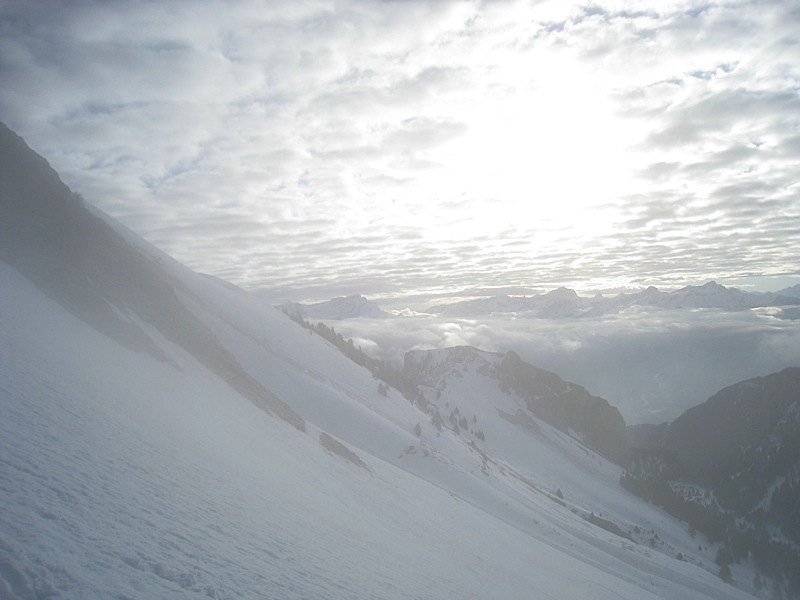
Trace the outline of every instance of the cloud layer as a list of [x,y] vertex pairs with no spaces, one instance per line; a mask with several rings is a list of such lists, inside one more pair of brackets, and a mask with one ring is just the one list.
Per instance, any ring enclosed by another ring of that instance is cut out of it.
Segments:
[[800,259],[800,67],[798,60],[800,10],[787,2],[599,2],[587,5],[558,2],[431,2],[413,1],[127,3],[9,0],[0,9],[0,118],[42,152],[76,191],[187,265],[253,289],[302,290],[308,297],[326,297],[334,289],[372,294],[507,287],[601,287],[680,284],[753,275],[796,274]]
[[513,350],[529,363],[558,373],[564,379],[581,385],[618,407],[629,424],[673,420],[686,409],[702,402],[724,387],[752,377],[766,375],[796,364],[800,351],[800,329],[797,321],[783,320],[747,311],[732,312],[675,310],[650,310],[631,308],[619,314],[593,319],[532,319],[503,316],[462,319],[421,316],[391,319],[350,319],[328,323],[369,354],[400,365],[405,351],[466,345],[502,353]]

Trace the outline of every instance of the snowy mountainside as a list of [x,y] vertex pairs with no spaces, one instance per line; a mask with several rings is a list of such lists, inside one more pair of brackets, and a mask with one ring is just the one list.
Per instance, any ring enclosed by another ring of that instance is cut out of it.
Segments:
[[458,359],[432,382],[441,395],[420,390],[442,415],[450,406],[475,419],[476,433],[434,422],[424,400],[409,401],[394,389],[383,390],[368,371],[357,367],[330,344],[251,295],[222,282],[192,273],[74,196],[45,162],[8,130],[0,126],[0,306],[0,595],[4,598],[502,598],[748,598],[749,578],[734,571],[734,588],[717,578],[713,547],[699,548],[680,523],[619,487],[620,469],[581,443],[579,435],[554,428],[529,411],[525,397],[498,392],[498,381]]
[[[451,591],[466,593],[470,561],[484,560],[490,569],[521,568],[519,561],[536,559],[527,548],[528,538],[497,521],[483,529],[480,513],[438,489],[364,455],[375,475],[326,453],[310,426],[305,435],[272,419],[177,347],[171,348],[182,370],[121,347],[59,308],[4,265],[2,298],[18,307],[3,324],[0,460],[1,533],[0,589],[4,598],[180,597],[362,598],[447,596]],[[482,535],[497,537],[512,560],[481,556]],[[455,568],[442,560],[457,531],[465,552],[458,558],[466,567]],[[487,582],[511,597],[520,592],[487,574]],[[58,336],[30,334],[39,327]],[[397,571],[396,564],[404,564],[413,577]]]
[[21,139],[2,126],[0,151],[3,167],[0,177],[0,257],[28,278],[44,293],[87,324],[130,349],[147,353],[164,362],[172,360],[150,334],[153,329],[188,352],[248,398],[302,429],[302,419],[240,367],[205,324],[186,308],[192,300],[190,288],[178,274],[182,271],[173,265],[171,271],[164,268],[163,254],[151,251],[145,244],[134,245],[101,215],[88,209],[82,199],[70,191],[42,158],[30,151]]
[[[482,376],[497,382],[498,388],[496,394],[515,394],[524,400],[525,409],[561,431],[576,433],[582,442],[612,460],[622,463],[626,456],[626,439],[625,422],[618,410],[602,399],[591,395],[582,387],[562,380],[557,374],[537,368],[525,362],[514,352],[500,354],[483,352],[470,347],[458,347],[440,350],[413,351],[406,354],[404,362],[404,379],[413,385],[429,385],[433,377],[441,387],[446,384],[445,373],[457,374],[461,372],[457,367],[473,369]],[[531,427],[533,422],[528,417],[522,416]],[[442,392],[437,388],[437,395]]]
[[[572,484],[584,490],[593,487],[595,491],[608,487],[615,491],[621,469],[584,445],[579,434],[571,430],[562,431],[533,414],[525,397],[512,390],[503,390],[499,374],[504,355],[481,351],[468,346],[442,350],[416,351],[406,355],[405,372],[417,374],[419,395],[415,402],[427,405],[434,426],[439,422],[441,431],[464,438],[468,445],[480,450],[483,469],[500,473],[506,468],[511,472],[523,465],[527,476],[518,473],[512,477],[526,480],[553,499],[558,489],[577,502],[592,496],[570,488]],[[585,475],[592,470],[604,475],[598,478]],[[598,507],[586,506],[587,511]],[[536,461],[529,460],[536,455]]]

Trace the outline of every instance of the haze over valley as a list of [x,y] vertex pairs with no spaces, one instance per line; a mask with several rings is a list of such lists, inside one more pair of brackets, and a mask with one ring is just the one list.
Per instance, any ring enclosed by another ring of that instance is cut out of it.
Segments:
[[372,356],[401,364],[405,351],[466,345],[498,352],[513,350],[532,363],[554,371],[604,397],[620,409],[629,423],[658,422],[675,419],[683,410],[700,403],[721,388],[750,377],[764,375],[796,364],[800,355],[800,327],[797,320],[800,301],[796,287],[773,293],[746,293],[711,283],[670,292],[647,290],[638,294],[586,296],[563,290],[532,296],[504,296],[457,302],[416,305],[417,311],[400,309],[404,304],[387,305],[387,310],[361,296],[342,297],[331,302],[282,304],[280,308],[329,325]]

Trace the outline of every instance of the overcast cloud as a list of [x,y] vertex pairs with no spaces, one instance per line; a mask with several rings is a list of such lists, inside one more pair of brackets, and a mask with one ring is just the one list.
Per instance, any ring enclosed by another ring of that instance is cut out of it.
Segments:
[[3,0],[0,9],[0,118],[45,156],[74,190],[187,265],[247,287],[318,298],[356,291],[371,295],[502,287],[549,288],[564,284],[579,289],[733,281],[752,275],[797,275],[800,257],[800,6],[788,1],[529,2],[313,1],[163,2]]

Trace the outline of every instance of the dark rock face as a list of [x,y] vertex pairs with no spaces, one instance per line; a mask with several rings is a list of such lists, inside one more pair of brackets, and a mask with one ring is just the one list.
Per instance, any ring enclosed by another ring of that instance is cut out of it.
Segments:
[[156,259],[133,247],[106,222],[89,211],[82,200],[63,183],[56,172],[17,135],[0,122],[0,259],[8,263],[64,308],[103,334],[132,350],[147,353],[159,360],[169,361],[168,356],[136,321],[150,324],[167,339],[183,348],[238,391],[264,408],[300,428],[304,427],[303,419],[246,373],[206,326],[189,309],[183,300],[192,298],[191,292],[163,268]]
[[669,426],[665,448],[701,481],[714,488],[722,505],[739,510],[751,510],[769,494],[769,488],[779,479],[791,481],[800,477],[800,368],[789,368],[777,373],[745,381],[723,389],[704,403],[685,412]]
[[660,505],[721,545],[720,567],[750,556],[759,572],[774,579],[777,590],[785,580],[788,597],[800,597],[800,505],[800,368],[795,367],[735,384],[721,390],[704,403],[688,410],[668,426],[653,426],[649,431],[659,433],[661,444],[643,444],[635,436],[627,471],[620,482],[631,491]]
[[692,464],[699,473],[724,463],[733,455],[748,447],[760,447],[770,440],[774,442],[781,441],[781,446],[797,433],[800,425],[800,368],[788,368],[778,373],[741,382],[721,390],[704,403],[686,411],[668,427],[666,446],[678,459],[687,464]]
[[627,449],[625,423],[619,411],[605,400],[590,394],[583,387],[563,381],[559,376],[526,363],[515,352],[508,352],[497,367],[500,383],[525,398],[530,412],[565,432],[570,428],[583,436],[587,444],[610,459],[621,463],[625,458]]

